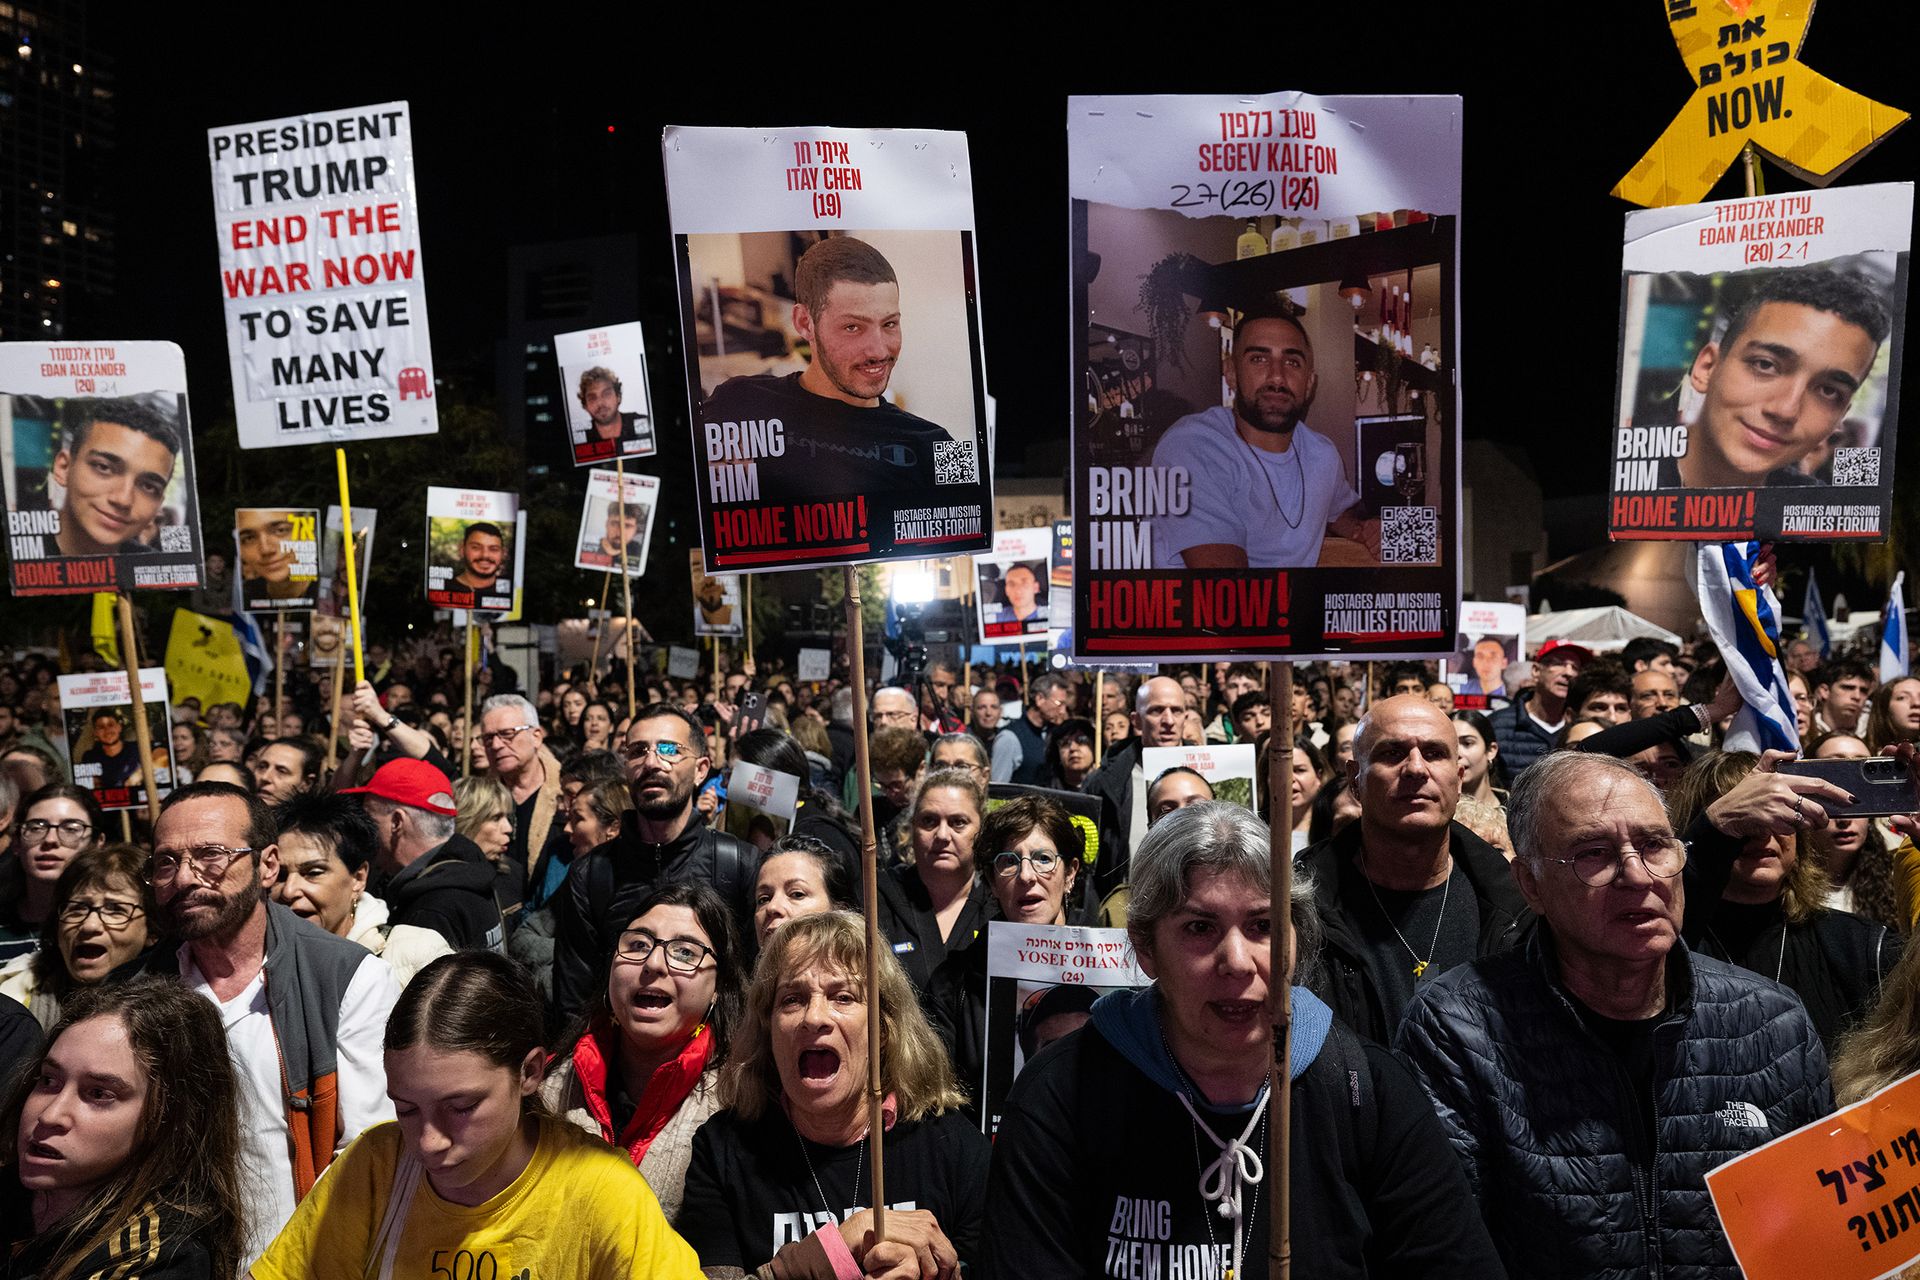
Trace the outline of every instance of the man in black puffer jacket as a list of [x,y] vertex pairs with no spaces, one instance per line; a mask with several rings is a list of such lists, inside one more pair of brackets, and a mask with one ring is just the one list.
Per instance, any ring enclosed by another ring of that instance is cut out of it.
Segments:
[[658,702],[642,709],[630,726],[621,752],[626,758],[634,807],[623,816],[618,836],[573,862],[563,886],[554,896],[553,1005],[562,1020],[582,1010],[604,982],[617,939],[633,919],[633,906],[660,884],[696,879],[712,884],[733,907],[742,938],[751,936],[753,894],[760,856],[753,846],[707,826],[695,807],[693,799],[713,768],[704,733],[694,719],[679,709]]
[[[1436,1105],[1509,1273],[1534,1279],[1663,1276],[1673,1280],[1737,1280],[1741,1274],[1703,1184],[1706,1171],[1831,1112],[1833,1100],[1826,1058],[1805,1008],[1792,993],[1752,974],[1690,951],[1679,938],[1687,847],[1674,836],[1657,792],[1629,766],[1609,757],[1566,752],[1548,756],[1521,776],[1508,803],[1518,885],[1543,924],[1524,948],[1473,961],[1420,989],[1395,1039]],[[1799,821],[1784,782],[1774,815],[1782,824]],[[1819,796],[1817,779],[1794,779]]]

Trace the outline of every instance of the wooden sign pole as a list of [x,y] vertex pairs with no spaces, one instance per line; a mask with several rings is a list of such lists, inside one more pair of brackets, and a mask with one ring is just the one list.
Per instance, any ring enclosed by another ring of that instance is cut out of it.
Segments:
[[153,743],[140,682],[138,648],[131,595],[121,591],[117,596],[117,607],[121,638],[122,657],[128,680],[136,743],[140,758],[141,772],[146,792],[149,823],[157,823],[160,812],[160,800],[152,757]]
[[1272,730],[1268,740],[1268,783],[1271,802],[1270,844],[1273,923],[1269,983],[1273,1025],[1273,1064],[1269,1082],[1268,1204],[1272,1206],[1268,1272],[1278,1280],[1289,1278],[1291,1257],[1289,1181],[1291,1102],[1290,1074],[1292,921],[1290,907],[1293,868],[1291,783],[1293,727],[1291,721],[1292,667],[1290,662],[1276,661],[1269,663],[1269,685],[1273,689]]
[[874,1231],[876,1240],[886,1240],[883,1103],[886,1091],[882,1075],[882,1025],[877,962],[883,942],[878,921],[877,841],[872,802],[872,778],[867,727],[868,714],[860,599],[857,567],[848,565],[845,572],[850,678],[853,694],[853,725],[861,837],[863,897],[866,932],[865,985],[868,1018],[867,1081]]
[[347,463],[344,447],[336,447],[337,475],[342,516],[343,553],[345,557],[351,645],[355,684],[365,680],[356,546],[353,531],[353,511],[350,498]]
[[279,729],[284,709],[284,674],[286,662],[286,609],[276,609],[276,641],[273,710],[275,725],[275,738],[284,736]]
[[461,776],[464,780],[471,775],[472,761],[472,740],[476,727],[473,720],[473,655],[475,635],[474,613],[470,608],[466,613],[464,652],[464,669],[463,721],[467,741],[461,747]]
[[[627,550],[627,540],[622,536],[620,548],[620,569],[623,581],[624,621],[623,639],[625,644],[626,696],[627,711],[630,716],[635,708],[635,672],[636,652],[632,637],[634,627],[633,620],[630,571]],[[616,456],[616,480],[617,492],[616,503],[622,514],[621,525],[623,533],[625,529],[626,492],[624,484],[624,469],[622,457]]]

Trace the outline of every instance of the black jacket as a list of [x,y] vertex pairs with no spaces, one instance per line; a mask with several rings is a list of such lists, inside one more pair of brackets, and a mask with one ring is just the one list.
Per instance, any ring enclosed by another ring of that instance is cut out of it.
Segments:
[[554,895],[555,927],[553,970],[553,1000],[561,1020],[572,1018],[588,1004],[607,973],[618,934],[633,920],[633,908],[658,885],[682,880],[702,880],[712,884],[733,907],[742,938],[751,936],[752,900],[760,855],[751,845],[708,826],[696,809],[679,837],[664,844],[647,844],[638,837],[638,814],[631,810],[624,815],[620,835],[573,862],[562,889]]
[[494,895],[499,871],[472,840],[456,833],[440,846],[425,853],[390,878],[380,892],[391,908],[391,924],[426,928],[440,933],[455,950],[486,949],[504,952],[504,930],[501,911]]
[[1033,727],[1023,709],[1022,714],[1003,725],[1002,732],[1011,732],[1021,744],[1022,758],[1010,781],[1032,785],[1044,785],[1047,766],[1047,730]]
[[[1365,956],[1361,935],[1346,904],[1339,897],[1341,867],[1355,858],[1362,840],[1361,823],[1356,821],[1299,854],[1297,862],[1315,878],[1315,895],[1324,930],[1322,975],[1312,989],[1333,1008],[1336,1018],[1369,1039],[1387,1044],[1395,1029]],[[1477,956],[1487,956],[1521,944],[1533,932],[1537,921],[1517,888],[1504,855],[1456,822],[1450,825],[1450,852],[1475,891],[1481,924]]]
[[[135,1213],[114,1235],[79,1259],[70,1273],[77,1277],[127,1277],[131,1280],[215,1280],[211,1254],[202,1238],[209,1224],[194,1221],[174,1207],[151,1201]],[[21,1187],[14,1172],[8,1170],[0,1183],[0,1280],[36,1280],[71,1258],[65,1239],[33,1235],[30,1195]]]
[[891,944],[896,957],[921,997],[922,1006],[930,1010],[933,974],[948,957],[984,939],[990,895],[981,876],[976,875],[964,905],[947,940],[942,938],[929,895],[914,865],[898,864],[883,868],[878,875],[878,919],[881,932]]
[[1540,928],[1526,947],[1457,967],[1422,989],[1408,1010],[1394,1044],[1419,1074],[1457,1151],[1509,1274],[1535,1279],[1657,1277],[1673,1280],[1737,1280],[1741,1275],[1704,1187],[1708,1170],[1830,1113],[1833,1101],[1826,1056],[1800,1002],[1782,987],[1676,944],[1668,957],[1668,1008],[1652,1034],[1652,1148],[1640,1137],[1646,1101],[1618,1056],[1591,1031],[1563,986],[1551,933]]
[[1127,879],[1132,841],[1145,833],[1130,831],[1133,801],[1132,774],[1141,762],[1142,740],[1136,735],[1119,748],[1108,753],[1106,759],[1082,784],[1081,790],[1102,800],[1100,861],[1093,869],[1093,901],[1099,901]]

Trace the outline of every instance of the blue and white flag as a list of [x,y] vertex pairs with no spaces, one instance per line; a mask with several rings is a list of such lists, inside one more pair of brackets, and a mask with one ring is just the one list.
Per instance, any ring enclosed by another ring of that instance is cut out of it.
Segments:
[[1803,610],[1803,629],[1807,640],[1817,648],[1822,662],[1831,659],[1831,638],[1825,609],[1818,590],[1815,572],[1809,567]]
[[273,670],[274,658],[270,653],[258,624],[246,609],[242,573],[235,572],[232,576],[232,623],[235,635],[240,645],[255,696],[266,693]]
[[1755,584],[1752,574],[1762,546],[1757,542],[1702,545],[1699,549],[1695,588],[1704,620],[1745,704],[1736,715],[1723,743],[1728,751],[1800,750],[1793,699],[1779,655],[1780,609],[1771,589]]
[[1879,680],[1884,683],[1909,674],[1907,626],[1903,598],[1904,571],[1894,577],[1883,615],[1879,653]]

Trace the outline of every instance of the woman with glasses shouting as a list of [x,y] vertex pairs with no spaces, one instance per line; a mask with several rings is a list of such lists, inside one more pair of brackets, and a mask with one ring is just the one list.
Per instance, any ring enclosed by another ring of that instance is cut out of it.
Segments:
[[[1084,845],[1083,834],[1064,807],[1044,796],[1025,796],[1002,804],[986,817],[975,845],[994,903],[991,918],[1026,925],[1088,925],[1096,923],[1074,899]],[[935,974],[931,989],[931,1019],[947,1043],[960,1081],[971,1097],[966,1112],[975,1120],[983,1093],[987,982],[987,939],[985,929],[975,943],[951,955]]]
[[35,950],[52,916],[56,882],[77,854],[102,843],[102,814],[92,794],[84,789],[56,782],[31,793],[20,806],[13,834],[14,857],[0,868],[0,962]]
[[694,1133],[718,1108],[718,1076],[743,1007],[741,959],[730,907],[708,884],[681,882],[664,886],[643,899],[617,941],[609,977],[581,1025],[560,1042],[572,1048],[551,1062],[542,1092],[549,1109],[626,1152],[648,1182],[669,1221],[679,1213]]
[[130,844],[114,843],[86,849],[71,860],[55,884],[52,911],[42,930],[39,950],[18,956],[0,970],[0,992],[27,1006],[43,1029],[54,1027],[61,1017],[63,1001],[78,988],[130,976],[140,971],[155,933],[153,893],[145,878],[146,851]]

